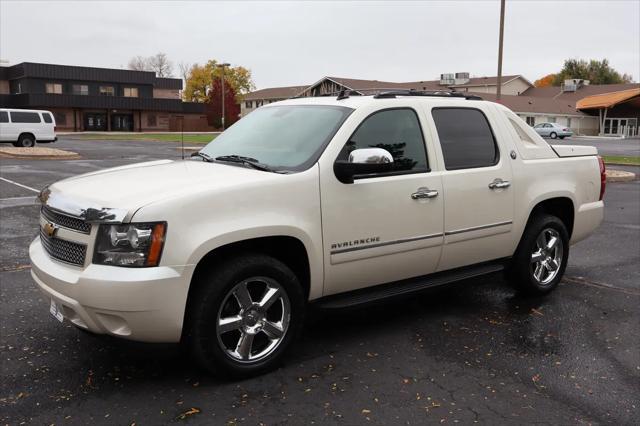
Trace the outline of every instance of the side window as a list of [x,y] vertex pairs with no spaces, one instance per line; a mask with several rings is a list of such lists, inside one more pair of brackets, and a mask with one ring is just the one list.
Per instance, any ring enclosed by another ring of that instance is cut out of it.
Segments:
[[50,114],[48,113],[42,113],[42,117],[43,117],[45,123],[52,123],[52,118]]
[[427,164],[427,154],[421,128],[415,111],[408,108],[386,110],[374,113],[365,119],[351,136],[338,156],[338,160],[347,160],[351,151],[362,148],[384,148],[393,156],[393,167],[391,172],[384,174],[394,174],[400,172],[428,172],[429,168]]
[[496,164],[498,159],[498,152],[492,130],[485,116],[480,110],[468,108],[437,108],[432,110],[432,115],[435,122],[441,145],[446,169],[451,170],[492,166]]
[[6,111],[0,111],[0,123],[8,123],[8,112]]
[[11,111],[11,121],[14,123],[40,123],[41,121],[39,114],[35,112],[31,112]]

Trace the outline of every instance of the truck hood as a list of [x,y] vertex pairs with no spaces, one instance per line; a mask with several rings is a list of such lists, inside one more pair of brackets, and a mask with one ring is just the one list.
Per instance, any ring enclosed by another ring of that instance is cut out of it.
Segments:
[[191,160],[180,161],[160,160],[112,168],[72,177],[52,184],[45,190],[46,194],[40,198],[53,208],[72,213],[89,208],[101,209],[99,208],[126,210],[128,218],[138,209],[150,203],[162,200],[205,190],[216,189],[224,190],[229,188],[262,182],[266,179],[283,178],[284,175],[255,170],[240,166]]

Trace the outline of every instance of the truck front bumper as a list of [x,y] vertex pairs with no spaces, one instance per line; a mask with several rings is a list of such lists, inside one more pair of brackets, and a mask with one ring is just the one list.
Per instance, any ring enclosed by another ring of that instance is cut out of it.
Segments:
[[29,250],[32,277],[49,300],[55,302],[62,312],[64,318],[79,327],[98,334],[106,334],[138,341],[153,342],[176,342],[180,340],[189,285],[194,266],[171,267],[167,266],[144,268],[126,268],[91,264],[83,269],[52,260],[44,249],[38,236],[31,244]]

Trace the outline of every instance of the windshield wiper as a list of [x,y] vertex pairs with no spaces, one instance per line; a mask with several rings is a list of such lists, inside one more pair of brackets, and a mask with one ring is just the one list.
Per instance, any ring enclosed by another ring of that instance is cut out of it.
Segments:
[[223,155],[215,158],[216,161],[230,162],[239,163],[243,164],[258,170],[272,172],[276,173],[280,173],[280,172],[268,166],[261,163],[256,159],[251,157],[247,157],[238,155]]
[[209,155],[203,152],[195,152],[191,154],[191,157],[199,157],[203,159],[204,161],[208,162],[212,162],[214,161],[212,157]]

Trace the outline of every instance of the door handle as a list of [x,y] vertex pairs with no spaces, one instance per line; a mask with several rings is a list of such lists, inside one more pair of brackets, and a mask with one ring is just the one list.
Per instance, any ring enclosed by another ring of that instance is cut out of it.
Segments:
[[508,181],[505,181],[499,178],[497,178],[487,186],[491,189],[498,189],[507,188],[512,184]]
[[411,194],[411,198],[415,200],[422,199],[434,198],[438,195],[438,191],[436,190],[431,190],[427,188],[419,188],[416,192]]

